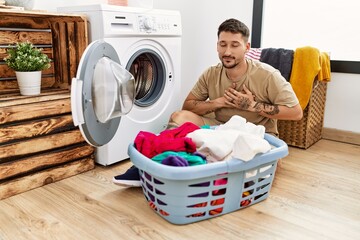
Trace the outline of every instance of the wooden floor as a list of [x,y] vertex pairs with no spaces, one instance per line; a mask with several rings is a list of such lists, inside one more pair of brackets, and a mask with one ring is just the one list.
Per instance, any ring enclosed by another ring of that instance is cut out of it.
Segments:
[[122,188],[111,183],[111,178],[127,169],[132,164],[127,160],[110,167],[97,166],[94,170],[0,201],[0,240],[15,239],[108,239],[212,239],[318,239],[351,240],[360,239],[360,146],[340,143],[326,140],[321,140],[307,150],[290,148],[290,155],[283,159],[282,166],[277,173],[269,198],[253,206],[212,219],[186,225],[172,225],[153,212],[147,204],[140,188]]

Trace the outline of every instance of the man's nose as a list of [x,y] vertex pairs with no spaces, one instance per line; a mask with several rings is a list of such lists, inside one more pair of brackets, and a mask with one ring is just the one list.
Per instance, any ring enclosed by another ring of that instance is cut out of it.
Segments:
[[231,50],[230,46],[229,46],[225,48],[224,54],[227,55],[231,55]]

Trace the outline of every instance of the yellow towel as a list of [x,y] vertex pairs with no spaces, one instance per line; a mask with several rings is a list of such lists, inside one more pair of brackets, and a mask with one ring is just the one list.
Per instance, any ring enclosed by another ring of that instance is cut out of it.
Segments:
[[290,82],[302,108],[304,110],[307,105],[309,101],[312,90],[313,84],[315,78],[318,74],[321,69],[320,62],[320,53],[318,49],[308,46],[300,48],[297,48],[294,53],[294,57],[292,66],[292,70],[289,83]]
[[320,55],[320,61],[321,69],[318,74],[317,77],[318,80],[323,81],[329,82],[331,78],[330,62],[330,58],[328,54],[329,53],[323,52]]

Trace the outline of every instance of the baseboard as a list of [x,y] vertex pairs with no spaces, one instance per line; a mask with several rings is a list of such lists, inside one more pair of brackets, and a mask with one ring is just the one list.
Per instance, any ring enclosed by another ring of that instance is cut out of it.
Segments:
[[360,145],[360,133],[353,132],[349,131],[342,130],[329,128],[323,128],[322,137],[324,139],[325,139],[342,142],[353,144]]

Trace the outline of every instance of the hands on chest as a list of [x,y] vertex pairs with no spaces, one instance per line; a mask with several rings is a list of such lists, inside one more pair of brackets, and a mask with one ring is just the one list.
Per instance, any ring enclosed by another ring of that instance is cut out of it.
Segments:
[[241,90],[239,91],[236,90],[236,85],[234,82],[233,85],[227,89],[226,89],[224,93],[225,103],[230,106],[238,109],[243,110],[250,111],[250,110],[256,102],[255,101],[255,95],[244,85],[241,86]]

